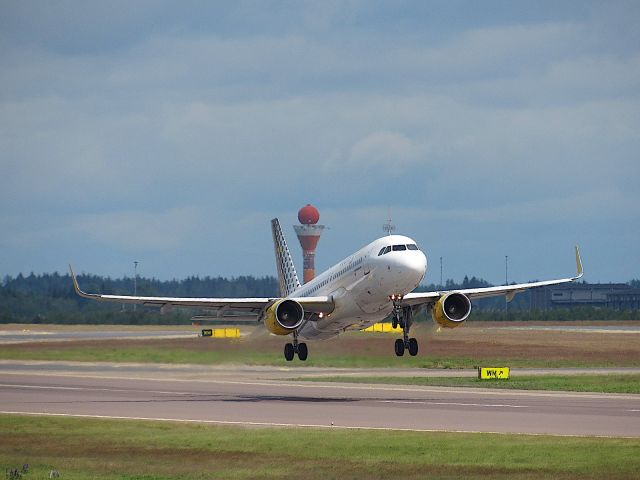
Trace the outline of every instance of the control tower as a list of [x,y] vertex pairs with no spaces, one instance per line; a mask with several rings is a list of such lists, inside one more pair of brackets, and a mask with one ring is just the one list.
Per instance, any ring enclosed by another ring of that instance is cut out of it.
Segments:
[[318,210],[310,204],[309,203],[298,211],[298,219],[301,225],[294,225],[296,234],[303,250],[303,283],[307,283],[315,277],[315,251],[322,232],[325,227],[322,225],[316,225],[320,217]]

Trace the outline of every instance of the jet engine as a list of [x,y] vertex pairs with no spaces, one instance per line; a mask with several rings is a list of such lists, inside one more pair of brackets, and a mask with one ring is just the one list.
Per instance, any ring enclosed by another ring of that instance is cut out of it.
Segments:
[[432,316],[435,322],[444,327],[449,328],[454,328],[463,324],[470,314],[472,308],[470,299],[465,295],[461,293],[457,293],[453,292],[443,296],[436,302],[432,309]]
[[297,329],[302,323],[304,319],[304,310],[301,304],[294,300],[285,299],[277,302],[268,308],[265,313],[264,324],[271,333],[278,335],[286,335],[291,333]]

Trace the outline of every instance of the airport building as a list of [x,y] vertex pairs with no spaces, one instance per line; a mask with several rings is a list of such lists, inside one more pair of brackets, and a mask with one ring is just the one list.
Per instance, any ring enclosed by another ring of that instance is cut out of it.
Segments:
[[640,289],[634,288],[627,284],[612,283],[604,284],[574,283],[531,290],[531,308],[543,310],[561,307],[566,308],[584,306],[607,308],[625,310],[640,309]]

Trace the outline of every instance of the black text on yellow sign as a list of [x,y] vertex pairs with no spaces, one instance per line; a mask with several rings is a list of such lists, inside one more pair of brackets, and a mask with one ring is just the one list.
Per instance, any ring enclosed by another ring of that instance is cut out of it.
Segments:
[[479,367],[478,370],[478,378],[483,379],[509,379],[509,375],[510,371],[509,367]]

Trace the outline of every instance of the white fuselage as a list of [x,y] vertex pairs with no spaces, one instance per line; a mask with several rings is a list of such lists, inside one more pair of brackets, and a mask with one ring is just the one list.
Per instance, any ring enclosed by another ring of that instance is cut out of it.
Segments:
[[307,339],[323,339],[333,337],[346,330],[365,328],[383,319],[391,313],[393,305],[390,299],[392,295],[403,296],[416,288],[422,280],[426,272],[427,262],[425,254],[417,248],[415,241],[408,237],[399,235],[390,235],[374,241],[319,275],[292,293],[291,297],[331,296],[335,304],[334,312],[317,321],[305,323],[298,332],[300,336]]

